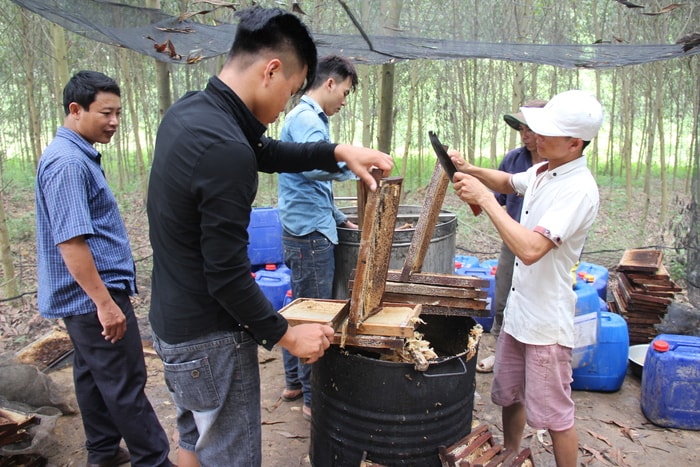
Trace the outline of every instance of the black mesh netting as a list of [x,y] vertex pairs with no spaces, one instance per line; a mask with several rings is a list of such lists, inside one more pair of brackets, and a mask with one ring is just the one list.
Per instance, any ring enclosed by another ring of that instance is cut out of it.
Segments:
[[[462,41],[420,37],[409,37],[404,33],[392,36],[370,35],[363,36],[358,34],[334,34],[314,33],[320,55],[332,53],[344,55],[358,63],[375,64],[414,59],[444,60],[449,59],[484,58],[555,65],[560,67],[605,68],[650,62],[697,54],[700,50],[700,45],[684,44],[648,44],[640,45],[603,43],[588,45],[538,44]],[[15,3],[73,32],[97,41],[130,49],[166,62],[186,64],[228,53],[236,28],[235,24],[225,23],[205,24],[189,19],[182,20],[158,10],[96,0],[11,0]],[[154,46],[165,45],[169,40],[172,44],[160,51]]]

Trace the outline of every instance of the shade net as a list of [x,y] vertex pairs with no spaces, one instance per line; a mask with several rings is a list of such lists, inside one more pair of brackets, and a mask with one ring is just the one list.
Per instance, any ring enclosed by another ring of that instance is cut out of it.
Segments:
[[[567,68],[607,68],[645,63],[694,55],[700,52],[700,34],[687,37],[685,42],[664,44],[624,44],[620,43],[560,44],[491,42],[456,40],[424,36],[407,29],[391,35],[367,34],[354,24],[352,10],[346,10],[343,30],[356,30],[345,34],[331,34],[317,31],[311,28],[319,50],[319,55],[340,54],[360,64],[379,64],[416,59],[449,60],[480,58],[544,64]],[[170,15],[159,10],[97,0],[11,0],[16,4],[41,16],[75,33],[100,42],[130,49],[161,61],[182,64],[193,63],[227,53],[232,43],[236,28],[235,23],[209,20],[197,21],[203,15]]]

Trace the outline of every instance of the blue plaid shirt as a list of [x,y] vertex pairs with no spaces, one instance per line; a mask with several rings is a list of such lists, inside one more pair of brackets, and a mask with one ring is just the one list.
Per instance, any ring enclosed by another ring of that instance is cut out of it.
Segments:
[[117,202],[107,183],[99,162],[100,156],[96,149],[78,134],[64,127],[59,127],[55,138],[45,150],[40,160],[37,172],[35,193],[37,233],[38,273],[38,302],[40,314],[46,318],[58,318],[96,312],[96,306],[74,279],[66,267],[57,245],[78,236],[84,236],[93,256],[98,271],[107,288],[112,291],[124,291],[130,294],[136,292],[134,263],[125,226],[119,212]]

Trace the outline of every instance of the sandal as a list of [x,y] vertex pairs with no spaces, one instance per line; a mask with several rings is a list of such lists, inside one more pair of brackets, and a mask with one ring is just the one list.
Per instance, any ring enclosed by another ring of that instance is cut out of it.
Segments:
[[478,362],[476,366],[476,371],[482,373],[492,373],[495,362],[495,355],[490,356],[485,358]]
[[295,401],[302,397],[302,389],[286,389],[282,392],[281,397],[281,399],[286,402],[290,402]]
[[302,410],[302,415],[305,420],[310,421],[311,421],[312,416],[311,407],[307,406],[308,405],[303,405]]

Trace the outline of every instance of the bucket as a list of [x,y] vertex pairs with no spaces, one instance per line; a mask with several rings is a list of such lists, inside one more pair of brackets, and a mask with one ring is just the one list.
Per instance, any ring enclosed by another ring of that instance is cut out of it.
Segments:
[[[422,272],[453,274],[457,223],[457,215],[445,211],[441,211],[423,263]],[[352,272],[356,268],[362,231],[338,227],[339,242],[335,249],[335,271],[333,287],[333,299],[346,299],[350,297],[348,284],[352,277]],[[397,228],[409,223],[413,224],[413,228],[395,230],[391,251],[389,269],[402,270],[415,230],[415,226],[423,208],[419,206],[401,205],[398,210]],[[357,220],[357,207],[347,207],[339,209],[353,220]]]
[[283,306],[287,291],[290,290],[290,277],[285,271],[271,270],[267,270],[263,269],[256,272],[255,275],[255,281],[272,304],[275,310],[280,310]]
[[311,464],[316,467],[356,467],[362,463],[364,451],[368,460],[385,466],[441,466],[438,451],[438,446],[452,444],[470,433],[474,399],[476,354],[467,359],[466,351],[468,334],[475,323],[470,317],[440,316],[424,316],[426,323],[419,328],[441,358],[424,372],[415,371],[413,364],[379,360],[376,354],[341,349],[337,346],[331,346],[323,357],[313,365],[311,381],[313,393],[310,448]]
[[660,426],[693,430],[700,430],[700,337],[668,334],[660,334],[652,341],[647,351],[642,378],[642,386],[641,407],[646,417],[653,423]]
[[577,296],[574,321],[575,343],[572,352],[572,368],[576,369],[590,365],[593,360],[598,339],[600,312],[599,298],[596,290],[592,285],[578,281],[574,286],[574,290]]
[[600,329],[599,338],[594,353],[594,358],[590,365],[573,370],[573,381],[571,385],[572,389],[576,390],[599,391],[610,392],[620,390],[626,374],[629,349],[629,339],[627,323],[619,314],[602,311],[600,317]]
[[607,302],[607,290],[609,278],[609,272],[607,268],[601,265],[584,262],[580,262],[576,270],[577,277],[582,280],[593,285],[601,299]]
[[485,332],[489,332],[492,328],[495,316],[495,309],[493,306],[495,299],[495,276],[491,266],[489,264],[488,268],[480,267],[473,267],[469,268],[465,267],[460,268],[455,271],[456,275],[472,276],[489,281],[489,287],[487,291],[486,306],[486,310],[489,310],[489,315],[484,317],[474,317],[475,321],[482,326]]
[[248,247],[248,256],[253,269],[259,265],[284,263],[284,255],[282,241],[282,227],[277,207],[261,207],[252,209],[248,229],[249,242]]

